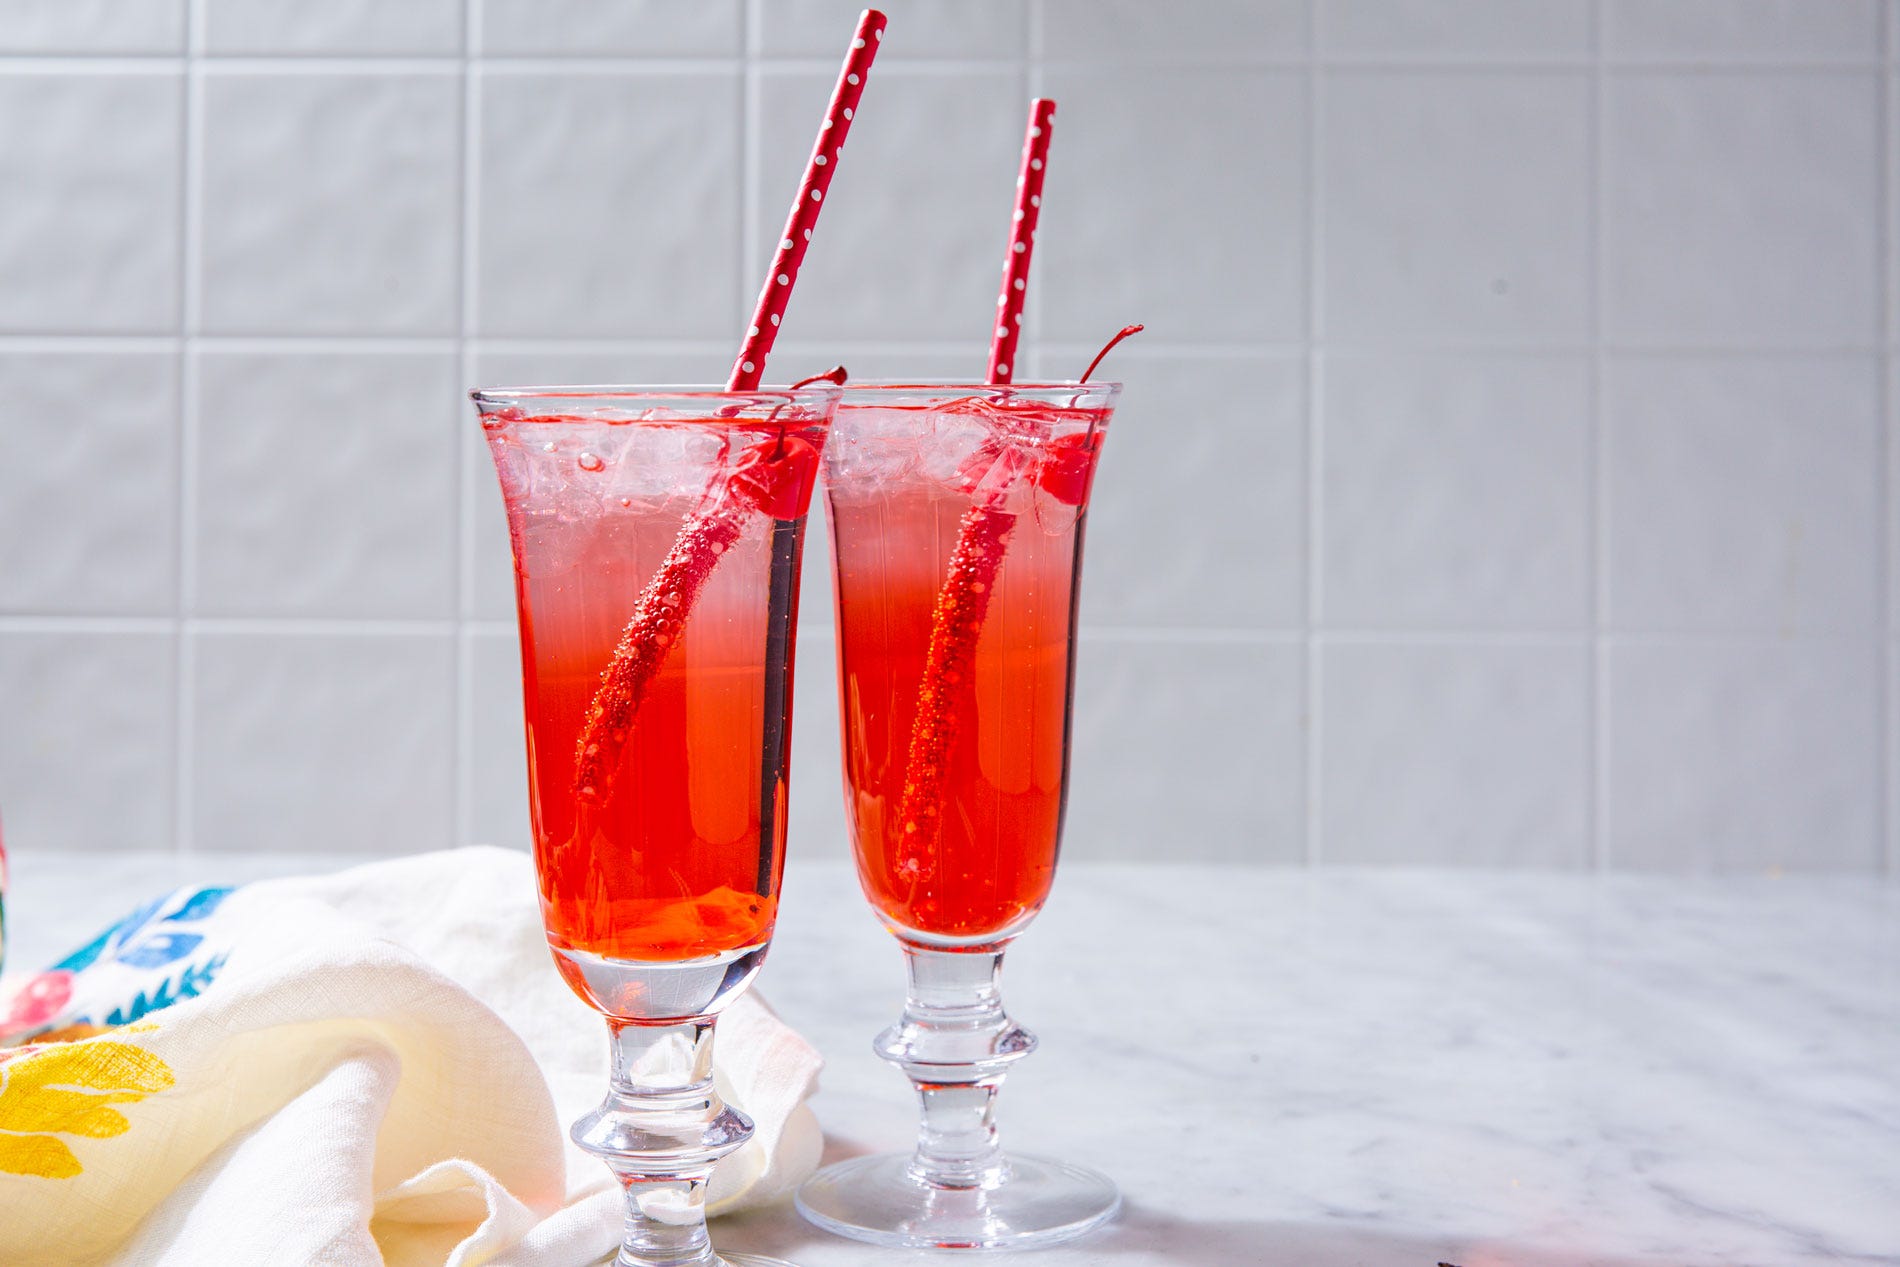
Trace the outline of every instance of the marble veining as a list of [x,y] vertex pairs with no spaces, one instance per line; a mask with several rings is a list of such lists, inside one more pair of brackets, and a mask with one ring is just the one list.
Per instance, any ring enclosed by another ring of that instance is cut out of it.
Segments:
[[[1306,1267],[1795,1267],[1806,1264],[1900,1264],[1900,885],[1856,878],[1636,878],[1454,872],[1270,871],[1208,866],[1074,866],[1061,876],[1050,907],[1012,953],[1006,979],[1010,1008],[1044,1043],[1012,1076],[1001,1109],[1008,1144],[1087,1161],[1117,1177],[1129,1199],[1122,1221],[1089,1242],[1038,1256],[1049,1267],[1295,1265]],[[869,1054],[869,1040],[901,1002],[900,959],[840,865],[793,863],[763,992],[829,1059],[819,1104],[832,1158],[907,1145],[914,1123],[904,1080]],[[9,911],[16,968],[50,959],[149,892],[186,878],[227,880],[346,865],[343,858],[28,855],[18,858]],[[832,1240],[778,1208],[721,1222],[721,1243],[832,1267],[942,1261]]]

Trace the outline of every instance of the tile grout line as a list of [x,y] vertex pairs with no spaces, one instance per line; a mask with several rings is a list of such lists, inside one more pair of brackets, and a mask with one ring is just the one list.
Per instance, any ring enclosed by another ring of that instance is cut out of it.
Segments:
[[[620,336],[437,335],[275,333],[224,334],[200,331],[192,339],[194,346],[223,353],[389,355],[453,352],[466,342],[475,350],[498,353],[683,354],[731,351],[729,340]],[[1558,342],[1305,340],[1230,342],[1202,339],[1175,342],[1161,336],[1119,348],[1116,357],[1194,359],[1300,357],[1310,349],[1340,356],[1525,359],[1591,356],[1599,344]],[[1801,346],[1735,343],[1698,345],[1603,343],[1599,347],[1605,355],[1630,358],[1742,360],[1776,357],[1793,361],[1863,359],[1872,356],[1900,356],[1900,343]],[[0,352],[27,353],[178,352],[185,339],[179,333],[145,332],[0,333]],[[786,337],[776,347],[813,352],[842,345],[863,351],[940,356],[967,351],[967,340],[844,338],[828,340]],[[1086,356],[1097,350],[1100,343],[1052,338],[1049,350]]]
[[[416,618],[261,616],[79,615],[0,615],[0,633],[146,634],[180,628],[193,635],[215,637],[452,637],[458,624],[454,618]],[[480,633],[513,628],[512,619],[467,622]]]
[[[1876,608],[1877,714],[1875,731],[1877,739],[1875,825],[1888,879],[1900,876],[1900,842],[1894,838],[1893,803],[1894,789],[1892,761],[1894,750],[1892,703],[1895,695],[1893,639],[1887,635],[1894,595],[1890,573],[1892,565],[1893,495],[1890,465],[1892,456],[1893,356],[1882,354],[1876,367],[1877,409],[1875,477],[1877,517],[1874,548]],[[1877,341],[1884,348],[1893,334],[1894,277],[1893,236],[1889,221],[1893,206],[1894,169],[1891,154],[1894,62],[1892,46],[1893,4],[1881,4],[1876,25],[1883,66],[1876,83],[1876,191],[1875,242],[1881,285],[1876,319]]]
[[760,124],[763,107],[763,73],[759,57],[762,39],[761,0],[749,0],[740,10],[743,69],[740,77],[738,250],[736,327],[747,328],[757,301],[756,281],[752,261],[762,239],[763,152]]
[[[147,634],[181,629],[200,636],[452,637],[460,625],[481,636],[514,631],[515,618],[397,618],[340,616],[252,615],[93,614],[50,612],[0,614],[0,634]],[[1085,637],[1117,640],[1262,645],[1376,645],[1424,644],[1450,647],[1545,646],[1587,647],[1596,635],[1581,627],[1381,626],[1338,626],[1311,630],[1306,625],[1210,626],[1096,623],[1085,622],[1079,627]],[[1606,648],[1622,645],[1720,648],[1786,646],[1790,640],[1786,630],[1764,627],[1747,629],[1685,628],[1605,629],[1600,636]],[[1864,645],[1867,631],[1834,629],[1801,633],[1797,642],[1828,647]],[[801,626],[829,627],[829,618],[801,619]]]
[[[454,619],[451,713],[452,766],[450,784],[451,845],[472,844],[474,685],[472,642],[469,625],[474,584],[474,482],[462,439],[463,403],[457,399],[449,453],[456,505],[456,549],[452,591]],[[476,378],[472,339],[476,327],[477,305],[478,196],[481,77],[477,74],[482,37],[480,0],[462,0],[461,119],[458,171],[460,186],[456,359],[462,388],[472,386]]]
[[205,112],[205,86],[201,55],[205,42],[206,0],[188,0],[180,184],[180,265],[178,430],[177,575],[173,619],[174,659],[173,804],[172,853],[182,855],[194,852],[196,829],[196,640],[190,624],[197,591],[199,411],[201,392],[197,337],[203,323],[203,227]]
[[[1041,68],[1046,14],[1042,0],[1027,0],[1022,10],[1022,25],[1020,32],[1019,88],[1025,111],[1028,102],[1042,95],[1046,87]],[[1044,313],[1046,305],[1025,301],[1028,329],[1028,340],[1038,378],[1048,373],[1049,352],[1044,343],[1045,330]],[[1061,133],[1057,132],[1051,138],[1052,147]],[[1022,362],[1020,350],[1017,359]]]
[[[1181,54],[1044,59],[1043,65],[1065,69],[1195,71],[1211,69],[1298,72],[1311,68],[1370,74],[1487,74],[1506,75],[1588,73],[1600,63],[1609,71],[1699,76],[1795,74],[1821,76],[1883,71],[1889,64],[1881,55],[1853,58],[1751,56],[1738,54],[1669,57],[1628,55],[1598,59],[1590,56],[1525,57],[1352,55],[1319,56],[1309,50],[1305,55]],[[446,53],[280,52],[264,53],[203,53],[196,58],[226,74],[459,74],[460,57]],[[649,73],[658,76],[728,73],[746,59],[744,55],[662,55],[539,52],[483,57],[496,73],[530,75]],[[156,75],[184,68],[191,55],[54,51],[0,54],[0,74]],[[894,60],[888,73],[917,76],[991,72],[1012,69],[1020,59],[1003,56],[913,57]],[[835,72],[838,62],[829,56],[759,53],[759,62],[794,73]]]
[[1320,148],[1322,137],[1323,88],[1318,54],[1323,7],[1318,0],[1308,0],[1306,15],[1307,39],[1305,77],[1306,132],[1303,159],[1305,183],[1304,270],[1304,407],[1305,480],[1303,620],[1303,711],[1306,722],[1305,765],[1303,772],[1303,862],[1309,869],[1324,865],[1323,668],[1320,633],[1323,622],[1323,394],[1321,345],[1323,268],[1323,240]]
[[1590,643],[1586,669],[1585,844],[1590,870],[1601,873],[1609,866],[1609,745],[1611,733],[1608,651],[1604,636],[1608,609],[1609,521],[1607,456],[1608,438],[1605,420],[1604,289],[1606,86],[1603,68],[1604,16],[1601,0],[1591,0],[1588,16],[1593,68],[1588,83],[1586,126],[1587,183],[1589,192],[1586,279],[1590,342],[1586,419],[1586,575]]

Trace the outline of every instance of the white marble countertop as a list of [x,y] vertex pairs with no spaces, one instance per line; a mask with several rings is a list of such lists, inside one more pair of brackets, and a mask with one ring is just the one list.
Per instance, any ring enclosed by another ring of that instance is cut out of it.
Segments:
[[[1006,1143],[1099,1166],[1121,1182],[1128,1202],[1120,1222],[1086,1242],[1036,1256],[1047,1267],[1415,1267],[1784,1267],[1821,1263],[1900,1264],[1900,884],[1842,878],[1696,880],[1461,873],[1280,872],[1181,866],[1072,866],[1059,878],[1055,900],[1011,954],[1005,997],[1044,1046],[1012,1074],[1001,1107]],[[758,988],[828,1056],[819,1108],[833,1157],[907,1146],[915,1124],[908,1085],[867,1050],[902,1001],[898,951],[868,915],[845,866],[793,864],[778,938]],[[344,865],[346,858],[18,857],[10,903],[14,967],[37,966],[77,944],[141,897],[186,879],[236,880]],[[820,1235],[784,1206],[718,1223],[721,1245],[780,1253],[810,1267],[937,1263],[955,1256],[883,1251]]]

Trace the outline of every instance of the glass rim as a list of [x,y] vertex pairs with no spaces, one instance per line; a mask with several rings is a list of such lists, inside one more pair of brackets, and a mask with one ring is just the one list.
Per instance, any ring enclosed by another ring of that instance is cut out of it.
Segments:
[[962,379],[852,378],[840,388],[847,394],[854,390],[883,390],[904,389],[922,392],[933,391],[968,391],[972,389],[985,389],[1001,393],[1118,393],[1124,384],[1118,380],[1033,380],[997,384],[978,379]]
[[729,404],[738,401],[787,401],[797,403],[817,403],[842,394],[843,388],[831,382],[801,387],[763,387],[747,390],[733,390],[720,385],[696,384],[629,385],[621,384],[566,384],[489,387],[470,389],[467,394],[474,403],[500,405],[533,400],[563,399],[614,402],[647,402],[659,400],[698,401]]
[[996,401],[1012,400],[1063,409],[1111,409],[1118,400],[1123,385],[1118,381],[1043,380],[995,384],[973,379],[910,380],[900,379],[849,380],[843,387],[839,408],[868,407],[881,402],[908,399],[928,405],[979,396]]

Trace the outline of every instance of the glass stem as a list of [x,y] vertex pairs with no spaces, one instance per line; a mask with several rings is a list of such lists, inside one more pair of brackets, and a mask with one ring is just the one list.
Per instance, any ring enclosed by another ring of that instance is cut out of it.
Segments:
[[618,1267],[719,1267],[705,1226],[705,1190],[715,1162],[740,1147],[752,1134],[752,1123],[720,1098],[712,1080],[713,1017],[666,1023],[639,1023],[609,1017],[612,1046],[611,1087],[604,1103],[573,1126],[574,1142],[606,1163],[624,1187],[627,1213]]
[[1002,1007],[999,981],[1003,951],[950,952],[905,946],[909,992],[900,1022],[880,1034],[874,1045],[878,1055],[902,1069],[919,1093],[922,1115],[918,1144],[909,1169],[914,1180],[934,1187],[960,1189],[995,1187],[1008,1175],[995,1124],[995,1101],[1009,1066],[1035,1049],[1035,1037],[1010,1019]]

